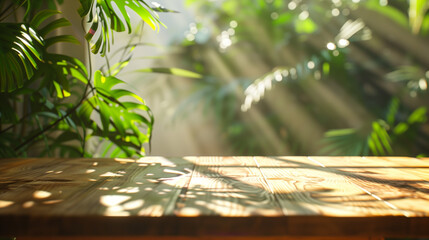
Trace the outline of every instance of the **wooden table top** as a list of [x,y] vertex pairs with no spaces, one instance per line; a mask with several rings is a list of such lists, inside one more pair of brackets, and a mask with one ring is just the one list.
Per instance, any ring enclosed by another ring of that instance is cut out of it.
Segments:
[[179,158],[148,157],[140,159],[58,159],[0,159],[0,236],[10,235],[23,236],[75,235],[80,234],[89,236],[116,235],[134,236],[139,235],[162,236],[167,235],[186,236],[214,235],[269,236],[287,235],[292,236],[359,236],[363,235],[392,236],[429,236],[429,159],[422,159],[399,157],[185,157]]

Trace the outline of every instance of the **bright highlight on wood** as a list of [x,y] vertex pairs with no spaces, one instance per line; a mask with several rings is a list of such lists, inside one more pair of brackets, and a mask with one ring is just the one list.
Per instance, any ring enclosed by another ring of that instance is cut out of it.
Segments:
[[[356,231],[364,239],[373,236],[429,236],[429,159],[421,159],[400,157],[190,157],[176,158],[148,157],[137,160],[127,159],[97,159],[97,164],[91,159],[3,159],[0,163],[0,235],[31,235],[35,233],[45,236],[58,234],[91,235],[155,236],[159,235],[184,236],[220,234],[246,236],[322,236],[355,237]],[[63,169],[56,174],[45,174],[51,169]],[[62,229],[61,233],[54,229]]]

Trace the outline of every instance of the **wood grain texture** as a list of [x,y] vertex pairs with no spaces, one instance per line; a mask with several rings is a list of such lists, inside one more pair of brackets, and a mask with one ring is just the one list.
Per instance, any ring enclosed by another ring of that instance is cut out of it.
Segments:
[[[392,209],[396,209],[400,211],[406,216],[428,216],[429,206],[429,183],[424,177],[425,166],[426,162],[417,159],[409,158],[342,158],[312,157],[313,161],[317,161],[326,166],[331,166],[338,162],[345,162],[347,166],[336,165],[335,170],[336,173],[345,177],[352,183],[365,191],[375,199],[379,200]],[[410,165],[405,165],[408,160]],[[333,167],[328,168],[333,170]]]
[[60,235],[66,238],[78,235],[90,237],[121,236],[131,239],[138,236],[161,237],[175,236],[190,239],[198,237],[210,238],[245,237],[270,237],[274,239],[297,239],[317,236],[327,239],[344,237],[348,239],[377,239],[382,236],[393,237],[429,236],[429,184],[428,179],[429,159],[389,157],[376,158],[348,157],[180,157],[176,158],[150,157],[139,159],[0,159],[0,237],[7,235],[45,237]]
[[202,157],[185,157],[184,159],[191,161],[197,165],[202,166],[220,166],[245,167],[243,166],[252,167],[256,167],[257,163],[255,162],[254,157],[238,156],[218,156],[220,157],[212,156],[206,156]]
[[282,216],[281,210],[273,195],[267,190],[266,181],[260,177],[219,177],[215,178],[199,177],[193,177],[188,188],[186,193],[179,200],[180,204],[176,208],[178,216],[207,216],[214,215],[234,217],[253,216]]
[[154,163],[144,163],[133,160],[96,159],[75,159],[54,164],[55,161],[33,161],[24,165],[20,165],[8,172],[0,173],[2,186],[0,196],[0,200],[14,202],[10,207],[0,209],[0,213],[11,213],[52,215],[75,216],[95,215],[118,216],[138,215],[143,216],[159,216],[172,214],[175,202],[183,187],[189,183],[193,165],[189,164],[184,164],[164,166],[157,162],[159,158],[153,158]]
[[378,159],[383,160],[381,161],[386,162],[395,165],[391,167],[393,167],[401,171],[418,176],[426,180],[427,181],[429,181],[429,159],[405,158],[407,157],[381,157],[377,159],[367,158],[369,160],[378,161]]
[[370,195],[359,187],[354,185],[349,179],[335,172],[334,170],[314,165],[311,161],[301,158],[299,161],[299,166],[290,167],[290,160],[289,158],[285,167],[279,162],[277,167],[261,167],[261,170],[272,190],[282,206],[285,215],[314,215],[335,216],[372,216],[395,215],[404,215],[401,211],[388,207],[381,201],[375,199]]

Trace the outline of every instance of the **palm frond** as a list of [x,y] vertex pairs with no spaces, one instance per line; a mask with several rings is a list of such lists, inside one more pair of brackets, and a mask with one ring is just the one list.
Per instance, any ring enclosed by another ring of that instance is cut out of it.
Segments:
[[154,30],[159,29],[160,25],[164,25],[160,21],[157,15],[145,1],[139,0],[132,0],[126,1],[118,0],[108,1],[104,0],[100,1],[90,0],[80,0],[81,6],[79,12],[82,17],[87,16],[91,25],[89,30],[85,37],[87,40],[92,42],[92,46],[91,49],[93,53],[100,53],[103,55],[110,50],[110,41],[113,41],[113,31],[120,32],[124,31],[128,29],[129,34],[132,30],[131,21],[128,11],[131,10],[138,14],[140,18]]
[[[84,102],[79,111],[79,116],[87,127],[92,127],[92,136],[98,136],[107,138],[121,148],[128,156],[144,154],[145,150],[142,144],[150,142],[154,120],[153,114],[142,98],[130,91],[118,88],[116,86],[125,83],[121,80],[112,76],[105,76],[98,70],[94,76],[94,85],[96,94]],[[94,114],[98,115],[101,121],[101,125],[95,124],[92,119]],[[131,99],[134,101],[122,101],[123,97],[127,99]],[[143,129],[147,129],[145,134]]]
[[0,23],[0,48],[3,54],[0,55],[0,92],[10,92],[22,87],[25,81],[29,80],[34,74],[35,70],[39,68],[40,65],[44,60],[43,54],[44,42],[43,38],[32,28],[26,24],[16,23]]

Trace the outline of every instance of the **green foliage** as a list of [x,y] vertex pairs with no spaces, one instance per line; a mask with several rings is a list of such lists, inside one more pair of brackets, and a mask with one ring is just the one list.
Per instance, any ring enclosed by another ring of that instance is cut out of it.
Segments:
[[162,73],[174,75],[183,77],[194,78],[199,78],[203,77],[199,74],[187,70],[176,68],[148,68],[146,69],[141,69],[136,71],[138,72],[142,72],[151,73],[149,72],[156,73]]
[[373,121],[369,130],[363,129],[343,129],[333,130],[326,132],[323,141],[327,146],[322,151],[323,154],[354,156],[359,155],[363,156],[372,155],[378,156],[383,155],[395,155],[395,145],[399,147],[404,144],[400,142],[403,141],[414,142],[416,128],[417,128],[422,124],[426,123],[427,119],[426,115],[427,111],[425,107],[421,107],[412,112],[405,121],[399,121],[395,118],[399,110],[399,100],[396,98],[392,100],[385,119],[380,119]]
[[429,8],[429,1],[425,0],[410,0],[409,2],[408,15],[402,12],[396,8],[388,5],[380,6],[379,1],[377,0],[370,0],[365,4],[368,8],[386,16],[395,21],[400,25],[406,28],[411,28],[412,33],[417,34],[421,32],[426,32],[427,28],[426,23],[424,25],[425,18],[427,17],[426,14]]
[[297,20],[295,24],[295,30],[297,33],[304,34],[310,34],[316,31],[317,29],[317,25],[309,18],[308,18],[304,20]]
[[414,93],[423,92],[427,91],[428,87],[429,79],[429,70],[425,73],[420,66],[415,65],[413,66],[401,66],[396,70],[391,72],[386,75],[386,79],[393,82],[400,83],[405,83],[406,86],[410,93]]
[[[125,31],[127,27],[129,34],[132,30],[131,21],[128,11],[131,10],[138,14],[144,22],[150,26],[153,30],[157,30],[162,23],[159,20],[157,15],[153,12],[148,4],[141,0],[118,1],[110,1],[104,0],[100,1],[90,0],[80,0],[82,6],[79,10],[79,14],[83,17],[88,15],[88,21],[91,22],[91,26],[85,37],[90,42],[97,33],[97,32],[101,32],[92,45],[91,49],[94,54],[99,52],[103,55],[110,50],[110,41],[113,41],[113,31],[120,32]],[[115,6],[112,4],[114,2]]]
[[427,0],[410,0],[410,5],[408,13],[409,17],[410,26],[412,30],[413,33],[417,34],[419,33],[422,26],[422,24],[424,20],[426,12],[429,10],[429,1]]
[[0,87],[0,92],[11,92],[16,89],[23,87],[25,81],[29,79],[34,75],[34,71],[39,68],[40,63],[43,61],[42,50],[44,46],[44,42],[42,38],[34,29],[27,25],[22,23],[0,23],[0,30],[2,33],[0,36],[0,46],[2,54],[0,56],[0,74],[1,78]]
[[367,8],[375,11],[386,16],[391,19],[398,23],[400,25],[406,28],[408,27],[408,22],[409,22],[406,15],[398,9],[388,5],[384,6],[380,5],[378,0],[371,0],[366,3]]
[[325,133],[325,138],[323,142],[327,145],[322,151],[323,154],[350,156],[365,155],[369,155],[369,149],[367,144],[368,140],[364,135],[362,136],[358,130],[350,128],[346,129],[331,130]]
[[[113,76],[104,76],[100,71],[96,71],[94,77],[95,94],[86,100],[79,111],[79,115],[85,126],[90,126],[93,130],[91,135],[103,137],[108,139],[115,144],[129,156],[144,153],[143,143],[149,143],[154,121],[152,113],[141,97],[125,89],[113,88],[125,82]],[[101,125],[95,125],[91,118],[93,110],[97,112],[101,119]],[[143,133],[140,128],[147,126],[147,132]],[[148,114],[148,118],[139,112],[144,112]],[[121,100],[128,97],[131,100]]]
[[[187,0],[188,6],[198,9],[197,15],[214,16],[210,24],[197,20],[194,25],[198,31],[189,31],[183,44],[186,48],[180,59],[188,63],[199,63],[204,81],[195,82],[193,91],[177,111],[183,113],[185,106],[192,110],[201,102],[207,111],[212,111],[234,150],[241,155],[255,150],[256,154],[274,154],[262,148],[261,140],[256,145],[254,140],[263,138],[264,132],[252,129],[254,125],[263,124],[276,135],[271,139],[284,145],[288,154],[308,154],[308,142],[322,140],[325,154],[344,155],[416,155],[429,151],[429,139],[422,126],[427,127],[426,114],[429,74],[427,67],[427,58],[416,56],[427,41],[429,30],[428,1],[389,1],[369,0],[353,1],[313,1],[309,0],[295,1],[229,0],[214,2]],[[284,99],[299,107],[309,122],[294,125],[307,132],[307,124],[312,122],[316,127],[310,129],[320,130],[321,134],[314,133],[314,138],[309,132],[306,142],[296,135],[288,124],[293,121],[299,122],[301,118],[292,119],[297,111],[288,111],[288,103],[279,101]],[[207,40],[201,41],[200,32],[208,29],[211,35]],[[375,19],[382,19],[393,23],[388,26],[381,26]],[[263,119],[253,119],[250,110],[261,114]],[[287,97],[275,99],[284,90]],[[386,109],[387,101],[398,98]],[[343,99],[348,103],[357,103],[349,107],[342,103]],[[416,42],[422,43],[420,49],[412,45]],[[262,99],[272,93],[268,102]],[[217,97],[227,92],[228,98]],[[411,116],[418,116],[416,121],[410,120]],[[327,131],[323,139],[323,133],[328,129],[336,129]],[[313,150],[310,154],[321,153]],[[402,35],[397,37],[393,33]]]
[[[145,154],[144,144],[150,143],[154,119],[150,109],[139,95],[125,88],[126,83],[115,76],[123,70],[131,59],[131,53],[138,44],[129,44],[122,49],[123,53],[121,59],[105,72],[99,71],[92,73],[77,58],[48,51],[48,47],[61,43],[81,44],[71,35],[59,35],[57,30],[71,25],[69,21],[59,16],[60,12],[56,10],[56,4],[62,4],[62,0],[49,0],[43,1],[27,0],[4,2],[0,6],[0,52],[0,157],[53,156],[75,157],[82,156],[91,156],[86,145],[89,139],[104,139],[114,156],[140,156]],[[131,22],[128,11],[134,11],[143,21],[155,30],[162,24],[154,11],[175,12],[157,5],[153,10],[144,0],[125,1],[119,0],[107,1],[81,0],[80,16],[87,17],[91,24],[86,40],[91,41],[94,33],[100,31],[92,48],[93,53],[107,54],[113,37],[113,31],[124,31],[127,25],[128,33],[132,33]],[[199,76],[185,70],[164,68],[163,71],[190,77]],[[20,20],[15,12],[22,8],[26,15]],[[16,21],[6,22],[10,15],[15,15]],[[160,72],[154,68],[153,72]]]

